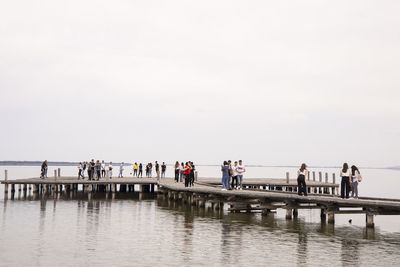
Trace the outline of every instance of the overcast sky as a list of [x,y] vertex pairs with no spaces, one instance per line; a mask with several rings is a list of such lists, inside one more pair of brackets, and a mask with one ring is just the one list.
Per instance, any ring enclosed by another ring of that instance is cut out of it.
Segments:
[[296,165],[305,162],[311,165],[341,165],[344,161],[361,166],[383,166],[400,165],[400,1],[320,1],[187,1],[75,1],[25,1],[15,0],[0,2],[0,47],[1,131],[0,160],[51,160],[74,161],[95,158],[117,161],[191,160],[205,164],[218,164],[225,159],[243,159],[247,164]]

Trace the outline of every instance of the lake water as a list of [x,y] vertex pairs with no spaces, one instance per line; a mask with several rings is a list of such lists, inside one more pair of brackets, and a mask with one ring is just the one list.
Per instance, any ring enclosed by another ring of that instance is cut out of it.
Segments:
[[[400,216],[375,216],[375,229],[365,229],[365,215],[336,215],[335,226],[320,223],[319,210],[300,210],[298,219],[287,221],[283,210],[272,216],[263,216],[259,214],[232,214],[226,211],[220,212],[183,205],[156,198],[153,194],[140,195],[136,194],[120,194],[112,200],[100,195],[89,201],[84,196],[71,199],[62,198],[58,200],[51,198],[36,200],[5,200],[1,195],[0,206],[0,266],[251,266],[331,266],[335,265],[386,266],[398,266],[400,259]],[[360,186],[360,195],[395,198],[400,198],[396,188],[400,185],[400,172],[394,170],[367,169],[361,170],[365,178]],[[247,177],[284,177],[286,171],[290,172],[294,178],[295,169],[287,168],[247,168]],[[3,166],[0,168],[2,180],[5,168],[9,171],[9,179],[36,177],[39,167]],[[198,166],[199,177],[216,177],[220,175],[218,167]],[[76,175],[76,168],[62,166],[62,175]],[[337,169],[316,169],[319,171],[339,174]],[[351,225],[347,222],[350,218],[354,221]],[[49,175],[55,167],[50,167]]]

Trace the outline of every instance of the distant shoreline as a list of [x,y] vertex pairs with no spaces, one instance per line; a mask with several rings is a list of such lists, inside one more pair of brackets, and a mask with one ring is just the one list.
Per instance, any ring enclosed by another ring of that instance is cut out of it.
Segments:
[[[43,161],[0,161],[0,166],[41,166],[42,162]],[[53,161],[48,161],[48,166],[75,166],[80,162],[75,162]],[[289,168],[296,168],[299,166],[283,165],[258,165],[246,164],[246,167],[253,167],[282,168],[284,167]],[[399,170],[400,172],[400,166],[394,166],[390,167],[361,167],[359,168],[368,169],[382,169]],[[341,168],[341,166],[309,166],[309,168]],[[199,166],[216,166],[214,167],[221,166],[218,164],[196,164]],[[134,165],[131,163],[123,163],[127,166],[129,166]],[[116,165],[122,164],[119,162],[114,162],[115,166]],[[166,164],[171,166],[175,164]]]

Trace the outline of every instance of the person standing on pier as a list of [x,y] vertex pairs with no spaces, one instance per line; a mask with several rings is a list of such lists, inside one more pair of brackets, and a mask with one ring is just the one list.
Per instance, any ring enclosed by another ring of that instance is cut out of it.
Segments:
[[95,163],[93,158],[89,164],[88,173],[90,182],[92,180],[93,180],[95,169],[96,164]]
[[182,161],[180,168],[180,182],[183,182],[184,178],[184,170],[185,166],[183,162]]
[[183,172],[185,176],[185,187],[188,187],[190,184],[190,174],[191,168],[189,162],[186,162],[186,164],[184,168]]
[[143,167],[142,163],[140,163],[139,166],[139,171],[137,177],[139,177],[139,175],[142,179]]
[[229,189],[230,175],[230,167],[227,161],[224,161],[222,167],[221,165],[222,179],[222,190],[227,190]]
[[305,197],[306,195],[307,197],[307,188],[305,180],[305,178],[308,174],[308,172],[307,167],[305,163],[303,163],[297,173],[298,175],[297,179],[298,187],[298,195],[300,195],[300,197],[303,193]]
[[79,162],[78,167],[78,181],[82,176],[83,180],[84,178],[82,174],[83,166],[81,162]]
[[166,168],[167,167],[164,161],[163,164],[161,166],[161,177],[164,178],[165,178]]
[[355,165],[352,165],[351,168],[351,174],[352,190],[351,197],[358,198],[358,183],[361,182],[362,178],[360,173],[358,169]]
[[180,165],[178,161],[176,161],[174,168],[175,166],[175,182],[179,182],[180,169]]
[[118,178],[123,178],[124,164],[124,163],[123,161],[120,165],[119,173]]
[[105,177],[106,173],[106,165],[104,161],[105,160],[102,160],[101,167],[101,177]]
[[145,175],[148,179],[149,175],[149,169],[150,169],[149,165],[150,167],[149,163],[148,163],[145,168],[146,175],[145,173]]
[[229,172],[229,178],[228,183],[229,187],[226,189],[230,190],[231,188],[230,186],[233,175],[233,168],[231,160],[228,160]]
[[195,167],[194,163],[190,161],[190,163],[189,161],[191,169],[190,176],[190,186],[194,186],[194,177]]
[[347,163],[344,163],[343,166],[342,171],[341,169],[340,176],[342,177],[341,182],[341,197],[342,199],[346,198],[347,199],[349,198],[350,184],[350,171]]
[[237,176],[238,174],[237,169],[238,163],[239,162],[235,161],[233,166],[232,167],[232,175],[231,188],[233,189],[237,189],[238,185]]
[[149,178],[153,177],[152,176],[152,170],[153,166],[151,162],[149,164]]
[[97,180],[99,180],[101,176],[101,164],[99,160],[97,160],[96,163],[96,168],[95,166],[96,170],[96,174]]
[[85,171],[87,167],[87,163],[85,160],[83,163],[82,178],[84,179],[85,178],[84,175]]
[[157,161],[155,161],[155,165],[156,177],[159,178],[160,178],[160,170],[159,169],[160,167]]
[[42,163],[41,168],[41,174],[40,178],[45,179],[43,178],[47,178],[47,173],[48,167],[47,160],[46,160]]
[[246,171],[244,166],[241,159],[240,161],[239,159],[239,163],[237,167],[237,173],[238,171],[237,178],[237,189],[243,190],[242,189],[242,183],[244,172]]
[[134,178],[136,176],[138,176],[138,165],[136,161],[133,166],[133,174]]
[[109,173],[109,178],[112,179],[112,171],[113,169],[112,162],[110,162],[108,167]]

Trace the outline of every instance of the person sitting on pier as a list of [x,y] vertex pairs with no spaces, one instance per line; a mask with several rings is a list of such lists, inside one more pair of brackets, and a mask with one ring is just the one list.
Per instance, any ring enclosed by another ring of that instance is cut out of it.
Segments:
[[120,165],[119,173],[118,178],[123,178],[124,164],[124,163],[123,161]]
[[109,173],[109,178],[112,179],[112,171],[113,169],[112,162],[110,162],[108,167]]
[[229,165],[227,161],[224,161],[222,167],[221,165],[222,179],[222,190],[228,190],[230,185],[229,186],[230,180],[230,169]]
[[341,182],[341,197],[342,199],[346,198],[347,199],[349,198],[350,184],[350,171],[347,163],[344,163],[343,166],[342,170],[340,172],[340,176],[342,177]]
[[308,176],[308,172],[307,167],[305,163],[303,163],[297,173],[298,175],[297,181],[298,185],[298,195],[300,195],[300,197],[303,193],[305,197],[306,195],[307,197],[307,188],[305,180],[305,177]]
[[361,182],[362,178],[360,173],[358,169],[355,165],[352,165],[351,168],[351,174],[352,190],[351,197],[358,198],[358,183]]

